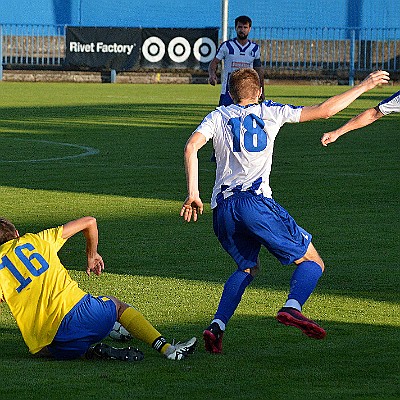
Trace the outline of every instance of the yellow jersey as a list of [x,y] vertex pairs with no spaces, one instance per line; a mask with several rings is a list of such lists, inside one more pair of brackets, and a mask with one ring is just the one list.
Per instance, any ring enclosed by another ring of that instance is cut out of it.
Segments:
[[44,347],[51,343],[65,315],[83,298],[86,293],[78,287],[77,282],[71,279],[68,272],[61,263],[57,254],[67,240],[62,238],[63,226],[48,229],[36,234],[28,233],[18,238],[9,241],[0,246],[0,299],[6,301],[16,321],[24,339],[31,353],[36,353]]

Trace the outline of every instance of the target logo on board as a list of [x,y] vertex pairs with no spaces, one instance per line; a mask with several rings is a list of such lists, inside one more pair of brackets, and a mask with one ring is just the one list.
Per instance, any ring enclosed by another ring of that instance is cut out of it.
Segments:
[[163,34],[159,36],[151,35],[144,39],[142,46],[142,53],[147,62],[154,63],[159,63],[166,57],[174,63],[187,63],[190,58],[197,60],[200,63],[208,63],[215,57],[216,51],[216,41],[207,36],[195,37],[184,32],[186,37],[179,35],[175,36]]
[[147,39],[146,39],[142,46],[142,52],[145,58],[149,61],[155,63],[161,61],[165,54],[165,45],[163,41],[159,38],[154,36]]
[[209,62],[215,57],[216,51],[216,46],[212,39],[211,39],[207,37],[202,37],[196,41],[193,47],[193,53],[196,59],[200,61],[205,63]]

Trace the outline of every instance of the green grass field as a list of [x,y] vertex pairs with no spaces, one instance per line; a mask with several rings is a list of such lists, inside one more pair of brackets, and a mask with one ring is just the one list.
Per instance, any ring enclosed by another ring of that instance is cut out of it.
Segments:
[[[216,308],[224,282],[235,268],[214,237],[209,199],[214,177],[214,166],[209,160],[211,150],[210,143],[200,153],[200,184],[206,211],[196,224],[184,224],[178,216],[186,191],[182,154],[185,142],[200,121],[214,106],[219,96],[219,88],[203,85],[144,85],[8,83],[2,82],[0,103],[0,179],[1,215],[13,220],[20,232],[36,231],[86,215],[97,217],[100,231],[100,251],[106,263],[106,271],[102,276],[87,278],[85,274],[84,240],[80,235],[71,239],[60,252],[61,259],[82,287],[93,294],[113,294],[140,309],[167,338],[181,340],[194,336],[200,339],[197,353],[182,362],[169,362],[144,344],[133,341],[145,354],[145,360],[139,363],[39,360],[31,357],[5,304],[0,305],[0,399],[160,399],[399,399],[400,331],[399,274],[399,148],[397,141],[400,125],[398,114],[385,117],[369,127],[348,134],[326,149],[318,142],[323,133],[335,128],[363,109],[374,106],[397,89],[392,87],[378,88],[366,94],[332,119],[284,126],[276,142],[271,182],[275,197],[314,237],[314,243],[326,263],[326,272],[304,309],[305,314],[321,323],[328,333],[325,340],[313,341],[297,330],[278,324],[274,316],[285,300],[293,267],[282,267],[266,250],[261,253],[262,271],[248,289],[225,334],[223,356],[212,356],[204,351],[201,336]],[[285,103],[310,105],[348,89],[340,86],[269,86],[266,97]]]

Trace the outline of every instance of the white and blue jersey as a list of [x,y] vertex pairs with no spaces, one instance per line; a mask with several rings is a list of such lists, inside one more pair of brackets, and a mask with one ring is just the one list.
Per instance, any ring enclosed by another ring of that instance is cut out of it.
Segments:
[[259,67],[261,66],[260,55],[260,49],[257,43],[249,40],[243,47],[235,38],[222,43],[218,49],[215,57],[220,60],[224,60],[224,71],[222,83],[221,94],[222,95],[228,94],[228,87],[230,74],[234,71],[241,68],[248,68]]
[[213,210],[213,229],[222,246],[235,261],[241,271],[256,266],[261,246],[265,246],[283,265],[290,264],[304,256],[312,239],[312,235],[299,226],[286,210],[273,200],[269,180],[272,163],[274,141],[283,123],[299,123],[302,107],[280,104],[269,100],[259,104],[253,104],[245,107],[238,105],[222,106],[207,115],[196,130],[205,136],[207,140],[212,139],[217,162],[216,177],[211,202]]
[[400,112],[400,91],[398,91],[391,96],[385,99],[378,104],[378,108],[382,114],[387,115],[393,112]]
[[243,191],[253,188],[257,194],[261,193],[266,197],[273,197],[269,182],[269,176],[271,171],[274,141],[283,123],[294,123],[299,122],[302,107],[298,107],[276,103],[271,100],[267,100],[260,104],[255,104],[244,107],[239,105],[221,106],[206,116],[196,130],[204,135],[208,141],[212,139],[217,163],[216,178],[211,201],[211,207],[215,208],[217,204],[217,197],[221,192],[225,198],[239,190]]

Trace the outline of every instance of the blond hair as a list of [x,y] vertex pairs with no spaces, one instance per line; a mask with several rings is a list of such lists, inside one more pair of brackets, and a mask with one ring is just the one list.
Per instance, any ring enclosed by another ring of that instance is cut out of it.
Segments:
[[231,74],[229,81],[229,92],[235,104],[239,102],[244,99],[256,98],[259,96],[260,86],[260,82],[259,77],[257,73],[254,69],[250,68],[243,68],[235,71]]

